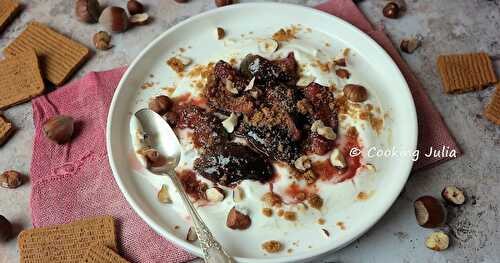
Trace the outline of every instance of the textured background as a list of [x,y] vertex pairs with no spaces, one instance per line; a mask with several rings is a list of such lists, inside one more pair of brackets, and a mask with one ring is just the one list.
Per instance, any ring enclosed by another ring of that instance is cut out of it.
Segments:
[[[489,123],[481,114],[492,93],[492,88],[479,92],[460,95],[444,95],[435,67],[436,58],[439,54],[462,52],[485,51],[491,54],[500,54],[500,0],[407,0],[408,10],[404,17],[397,20],[388,20],[381,15],[384,0],[365,0],[360,2],[360,7],[374,24],[384,27],[396,44],[404,37],[419,33],[425,38],[423,46],[412,55],[403,55],[420,80],[463,150],[464,156],[431,169],[413,174],[399,199],[378,224],[365,235],[348,247],[325,258],[325,262],[498,262],[500,237],[500,215],[498,206],[500,202],[500,127]],[[77,78],[88,72],[108,69],[129,63],[145,46],[168,27],[195,14],[214,8],[212,0],[191,0],[189,4],[178,4],[171,0],[142,0],[151,7],[149,12],[155,19],[151,25],[130,30],[125,33],[113,36],[114,48],[109,51],[95,53],[93,57],[73,78]],[[432,231],[418,227],[415,222],[412,203],[418,196],[425,194],[439,195],[442,188],[450,183],[464,188],[470,199],[463,207],[451,209],[448,229],[452,232],[452,244],[449,250],[439,253],[428,250],[423,244],[425,237]],[[4,47],[21,32],[28,21],[37,20],[46,23],[90,47],[92,34],[100,29],[99,25],[88,25],[77,22],[73,15],[73,1],[63,0],[41,0],[31,1],[23,0],[27,7],[0,37],[0,47]],[[8,110],[4,113],[19,129],[13,138],[0,149],[0,170],[16,169],[27,174],[30,166],[33,129],[31,106],[29,102]],[[29,182],[16,190],[0,189],[0,213],[13,222],[18,229],[31,227],[29,205],[30,186]],[[0,244],[0,262],[18,262],[16,240]],[[308,6],[318,4],[321,0],[299,1],[301,0],[284,1]],[[125,1],[99,0],[104,5],[116,4],[125,5]],[[497,72],[500,76],[500,61],[495,61]]]

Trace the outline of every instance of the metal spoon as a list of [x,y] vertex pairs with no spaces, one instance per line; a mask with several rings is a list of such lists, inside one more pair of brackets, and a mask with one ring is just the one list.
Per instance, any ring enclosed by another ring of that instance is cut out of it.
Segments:
[[163,167],[154,167],[154,169],[148,168],[152,173],[163,176],[167,176],[170,178],[177,189],[185,206],[192,218],[194,227],[201,245],[205,262],[210,263],[230,263],[235,261],[224,251],[222,247],[215,239],[208,228],[203,221],[186,193],[182,185],[176,175],[175,170],[179,162],[181,154],[181,147],[177,136],[165,120],[158,114],[148,109],[141,109],[134,114],[139,121],[147,138],[145,146],[151,147],[155,149],[168,160]]

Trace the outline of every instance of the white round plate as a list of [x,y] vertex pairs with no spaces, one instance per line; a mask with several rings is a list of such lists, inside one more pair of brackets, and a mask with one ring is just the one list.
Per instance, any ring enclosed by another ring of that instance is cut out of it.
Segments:
[[[350,47],[349,69],[353,75],[349,81],[361,83],[368,88],[372,102],[383,111],[384,127],[380,134],[369,132],[364,133],[364,162],[375,164],[376,172],[362,172],[351,180],[330,186],[325,198],[326,208],[320,213],[313,211],[296,222],[285,222],[281,219],[253,219],[252,227],[245,231],[230,230],[224,225],[228,209],[233,204],[223,205],[216,209],[199,209],[202,216],[213,233],[232,256],[239,262],[303,262],[345,246],[359,237],[375,224],[392,205],[406,182],[412,167],[411,155],[400,152],[412,152],[416,149],[417,133],[417,123],[414,103],[407,84],[397,66],[382,48],[368,36],[350,24],[338,18],[311,8],[279,3],[252,3],[233,5],[213,10],[193,17],[167,30],[148,46],[132,63],[121,80],[112,100],[107,123],[107,147],[110,164],[117,183],[129,203],[144,221],[162,236],[194,254],[201,255],[199,246],[184,241],[189,224],[185,220],[185,214],[179,201],[174,193],[174,205],[161,205],[156,198],[156,194],[162,183],[168,184],[168,179],[151,175],[139,167],[130,141],[129,124],[132,113],[147,106],[148,100],[153,96],[165,92],[165,87],[178,86],[174,95],[178,95],[190,87],[179,87],[190,83],[180,81],[165,62],[169,58],[180,53],[184,56],[193,59],[193,63],[204,64],[222,58],[228,58],[228,44],[243,44],[250,34],[254,37],[268,37],[279,29],[295,25],[312,32],[300,34],[298,38],[302,46],[309,47],[334,56],[342,53],[343,48]],[[286,248],[280,253],[268,254],[261,250],[261,242],[272,239],[281,241]],[[387,157],[367,157],[370,147],[399,151],[397,156]],[[228,35],[224,41],[215,39],[215,27],[223,27]],[[369,198],[359,201],[355,197],[361,190],[369,194]],[[145,89],[138,88],[145,83],[152,83],[153,87]],[[326,220],[322,226],[316,222],[319,216]],[[329,230],[330,236],[325,236],[323,229]],[[249,211],[258,216],[260,211]]]

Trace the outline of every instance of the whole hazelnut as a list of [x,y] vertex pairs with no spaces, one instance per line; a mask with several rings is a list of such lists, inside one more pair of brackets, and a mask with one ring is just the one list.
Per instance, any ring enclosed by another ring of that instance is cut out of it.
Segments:
[[129,12],[130,15],[136,15],[134,14],[144,13],[144,8],[143,4],[138,1],[134,0],[129,0],[127,3],[127,8]]
[[383,15],[388,18],[395,19],[399,17],[400,15],[400,7],[396,2],[392,2],[387,3],[385,7],[383,9]]
[[114,32],[123,32],[127,30],[128,26],[128,16],[126,12],[123,8],[114,6],[110,6],[105,8],[101,14],[99,18],[99,23],[103,26],[109,31]]
[[367,89],[360,85],[354,84],[348,84],[346,85],[345,85],[343,90],[344,94],[350,101],[355,102],[361,102],[365,101],[368,97]]
[[448,186],[443,189],[441,194],[443,198],[447,203],[452,205],[457,206],[461,205],[465,203],[465,196],[464,192],[460,189],[454,186]]
[[43,126],[43,131],[46,137],[51,140],[59,144],[63,144],[69,141],[72,137],[74,129],[74,121],[72,117],[61,115],[57,115],[59,116],[54,116],[47,120]]
[[12,226],[11,224],[4,216],[0,215],[0,241],[7,241],[11,236],[12,238]]
[[440,226],[444,224],[446,220],[446,211],[443,205],[440,201],[435,198],[431,196],[423,196],[419,198],[414,202],[415,215],[417,222],[420,226],[427,228],[432,228]]
[[173,104],[173,102],[168,96],[160,95],[151,100],[149,104],[149,108],[153,111],[161,115],[165,114],[167,112],[172,108]]
[[215,3],[217,7],[220,7],[229,5],[233,4],[233,0],[215,0]]
[[99,4],[97,0],[77,0],[76,2],[75,9],[75,13],[79,20],[86,23],[96,23],[98,20],[99,16],[100,8]]
[[0,175],[0,187],[7,188],[15,188],[19,187],[22,183],[23,182],[21,173],[11,170],[10,171],[6,171]]
[[110,46],[111,37],[109,33],[105,31],[100,31],[93,35],[93,42],[96,48],[102,50],[106,50],[111,48],[112,46],[111,44]]

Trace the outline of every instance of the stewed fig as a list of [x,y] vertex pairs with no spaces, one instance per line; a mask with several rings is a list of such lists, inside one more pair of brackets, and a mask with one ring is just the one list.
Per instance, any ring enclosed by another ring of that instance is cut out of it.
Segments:
[[441,201],[431,196],[423,196],[419,198],[414,202],[415,215],[417,222],[420,226],[427,228],[432,228],[440,226],[444,224],[446,220],[446,211],[444,206]]

